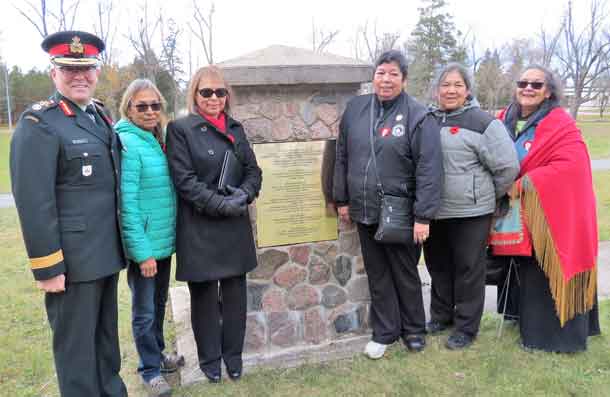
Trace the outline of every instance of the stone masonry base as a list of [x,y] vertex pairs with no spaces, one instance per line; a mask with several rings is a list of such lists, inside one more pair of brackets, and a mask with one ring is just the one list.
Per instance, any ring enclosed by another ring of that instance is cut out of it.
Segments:
[[[330,341],[316,345],[298,345],[294,347],[254,353],[244,354],[244,373],[260,368],[288,368],[310,363],[317,363],[349,357],[363,351],[365,345],[371,339],[369,334],[349,336],[338,340]],[[180,381],[182,385],[186,385],[207,380],[198,367],[196,348],[191,326],[190,315],[190,300],[188,288],[184,286],[170,288],[170,293],[173,316],[176,329],[176,348],[179,354],[184,355],[186,364],[180,372]]]

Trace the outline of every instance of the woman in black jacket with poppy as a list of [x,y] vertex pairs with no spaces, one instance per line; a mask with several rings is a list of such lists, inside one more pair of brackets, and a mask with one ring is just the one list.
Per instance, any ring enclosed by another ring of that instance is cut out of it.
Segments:
[[[200,368],[210,381],[219,383],[221,376],[221,357],[225,363],[230,379],[239,379],[242,371],[242,356],[246,319],[246,273],[256,268],[256,254],[247,205],[255,199],[261,187],[262,174],[241,124],[229,116],[230,90],[218,68],[209,65],[198,70],[191,80],[187,98],[190,114],[171,123],[167,127],[167,152],[171,174],[179,197],[176,233],[176,251],[177,257],[176,280],[188,282],[191,299],[191,321],[197,347]],[[217,187],[224,157],[227,151],[232,151],[243,167],[243,178],[239,186],[229,187],[227,192],[220,192]]]
[[[426,108],[405,92],[408,68],[406,58],[399,51],[391,50],[380,55],[376,62],[372,81],[373,93],[356,97],[349,101],[341,119],[337,144],[333,192],[339,216],[344,223],[356,222],[371,296],[370,319],[372,338],[365,348],[364,354],[373,360],[383,357],[388,346],[401,338],[409,351],[417,352],[425,349],[425,316],[420,279],[417,266],[421,253],[421,246],[429,236],[429,221],[434,218],[440,203],[442,176],[442,157],[438,123],[427,114]],[[399,209],[409,213],[412,232],[405,233],[405,243],[380,242],[376,238],[381,206],[381,188],[387,195],[408,199],[408,207]],[[375,156],[373,161],[372,146]]]

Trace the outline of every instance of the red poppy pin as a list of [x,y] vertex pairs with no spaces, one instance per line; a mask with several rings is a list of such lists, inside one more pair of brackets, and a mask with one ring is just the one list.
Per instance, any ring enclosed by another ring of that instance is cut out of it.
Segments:
[[454,135],[458,133],[459,131],[459,127],[457,126],[454,126],[450,127],[450,133]]
[[228,133],[227,136],[230,141],[234,144],[235,142],[235,138],[232,134]]
[[389,129],[391,128],[386,127],[382,129],[381,130],[381,136],[384,137],[388,136],[389,135],[391,130]]

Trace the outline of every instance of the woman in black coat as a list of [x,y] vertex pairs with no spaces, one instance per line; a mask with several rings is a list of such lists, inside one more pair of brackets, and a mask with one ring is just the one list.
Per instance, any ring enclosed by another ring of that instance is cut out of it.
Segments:
[[[229,116],[230,91],[219,69],[210,65],[199,69],[190,81],[187,98],[190,114],[169,124],[167,128],[167,151],[170,169],[179,199],[176,230],[177,280],[188,282],[191,299],[191,321],[197,347],[200,368],[210,381],[219,383],[221,376],[221,357],[224,361],[230,379],[239,379],[242,371],[242,356],[246,319],[246,273],[256,267],[256,253],[247,206],[257,196],[261,186],[262,174],[241,124]],[[242,181],[236,186],[229,186],[226,191],[219,191],[218,182],[226,151],[232,151],[242,166]]]

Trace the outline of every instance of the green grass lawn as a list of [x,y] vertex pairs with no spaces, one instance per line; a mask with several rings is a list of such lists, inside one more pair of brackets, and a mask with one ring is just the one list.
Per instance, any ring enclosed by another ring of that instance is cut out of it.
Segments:
[[578,125],[581,130],[588,147],[592,159],[610,158],[610,119],[604,119],[604,121],[593,120],[587,121],[579,120]]
[[[44,294],[36,289],[29,267],[20,232],[16,209],[0,209],[0,284],[3,288],[3,297],[0,309],[0,396],[59,396],[51,351],[51,334],[44,309]],[[130,396],[138,396],[143,394],[135,369],[138,361],[131,333],[130,322],[130,312],[131,298],[127,285],[125,272],[121,272],[119,295],[119,316],[122,362],[122,375],[128,386]],[[171,342],[176,338],[170,315],[166,325],[166,337]]]
[[579,114],[577,118],[578,121],[601,121],[610,122],[610,108],[608,108],[604,113],[602,118],[599,117],[599,112],[595,113],[587,114]]
[[[380,396],[522,396],[607,396],[610,389],[610,335],[591,338],[588,353],[565,355],[522,352],[518,346],[518,330],[513,326],[507,326],[501,341],[495,338],[496,316],[485,315],[478,341],[465,352],[449,352],[443,346],[446,335],[428,338],[429,347],[422,354],[410,354],[396,344],[390,351],[387,358],[374,362],[359,356],[322,365],[310,365],[295,369],[258,371],[247,375],[237,384],[224,379],[221,385],[202,384],[176,389],[175,396]],[[3,287],[3,298],[0,309],[0,394],[8,396],[58,396],[50,345],[51,337],[43,307],[43,294],[35,288],[21,239],[15,209],[0,209],[0,283]],[[137,359],[130,330],[130,298],[123,271],[119,289],[121,351],[122,355],[122,375],[128,386],[130,396],[145,396],[135,371]],[[610,300],[601,303],[602,326],[604,330],[610,329]],[[166,321],[168,341],[174,340],[172,321]]]
[[597,203],[597,212],[599,235],[600,240],[610,240],[610,171],[595,171],[593,174]]
[[9,152],[10,134],[7,128],[0,128],[0,193],[7,193],[11,190],[10,186],[9,167],[8,163],[9,161]]

